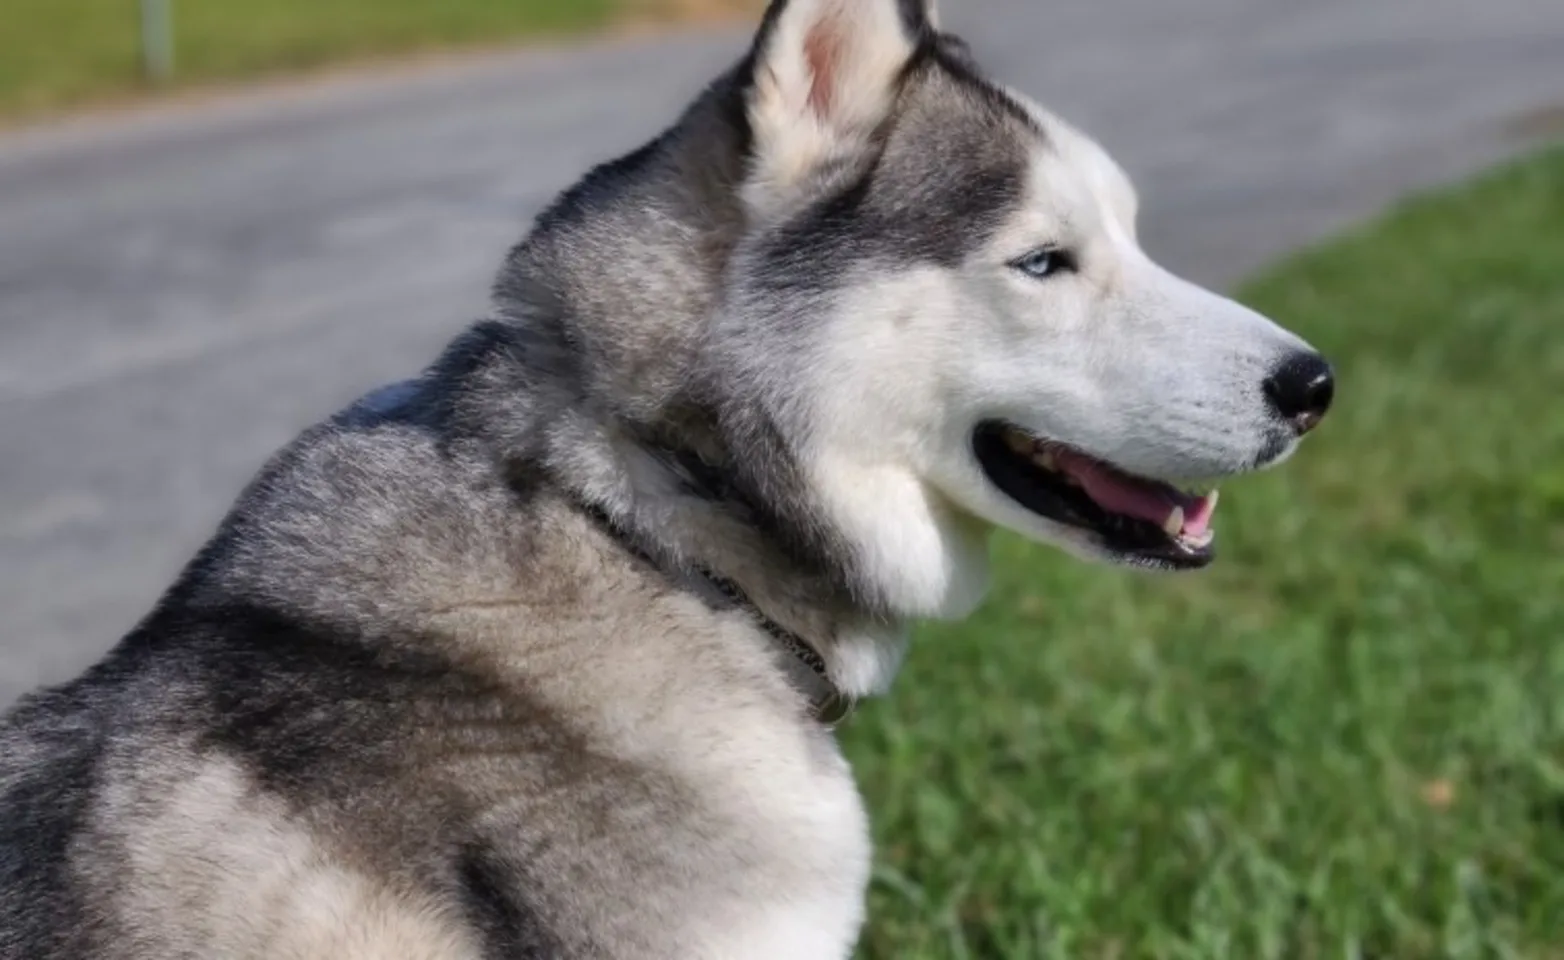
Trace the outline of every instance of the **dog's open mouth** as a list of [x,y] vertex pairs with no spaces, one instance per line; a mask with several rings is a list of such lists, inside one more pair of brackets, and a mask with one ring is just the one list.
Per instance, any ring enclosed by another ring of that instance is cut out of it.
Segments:
[[975,455],[992,484],[1026,509],[1053,521],[1093,533],[1102,548],[1126,561],[1140,565],[1176,569],[1190,569],[1204,566],[1213,560],[1211,518],[1217,502],[1216,491],[1201,495],[1186,492],[1162,481],[1138,477],[1063,444],[1045,440],[1005,423],[987,422],[976,428],[973,441]]

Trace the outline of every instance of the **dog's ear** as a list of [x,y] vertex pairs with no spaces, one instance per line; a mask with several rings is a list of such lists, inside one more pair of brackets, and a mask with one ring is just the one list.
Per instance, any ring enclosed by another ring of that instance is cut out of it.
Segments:
[[900,78],[920,41],[934,29],[930,20],[933,0],[775,0],[767,13],[753,52],[753,78],[748,109],[753,138],[753,165],[750,178],[754,199],[782,197],[798,189],[815,171],[865,150],[891,111]]

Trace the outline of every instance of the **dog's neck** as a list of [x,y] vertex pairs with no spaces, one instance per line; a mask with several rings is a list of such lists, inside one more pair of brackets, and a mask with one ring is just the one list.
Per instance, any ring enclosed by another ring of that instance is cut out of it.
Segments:
[[425,377],[434,400],[429,417],[448,442],[478,445],[515,483],[536,483],[540,474],[575,503],[597,506],[643,547],[652,547],[678,569],[703,569],[736,585],[763,616],[808,642],[825,661],[827,677],[840,693],[855,698],[884,692],[896,673],[906,646],[907,625],[856,595],[840,569],[789,542],[773,513],[733,482],[726,450],[705,411],[675,398],[645,404],[634,420],[605,405],[580,402],[593,373],[582,370],[582,350],[561,332],[559,318],[542,304],[528,309],[529,316],[479,323],[453,344]]
[[[819,658],[802,678],[827,715],[866,695],[883,692],[899,667],[907,636],[906,626],[866,613],[829,574],[792,555],[764,531],[763,515],[728,478],[727,470],[710,456],[615,430],[609,452],[597,463],[605,468],[601,483],[589,483],[576,491],[578,499],[606,521],[623,543],[650,557],[684,587],[749,609],[768,634],[802,663]],[[573,475],[580,476],[581,459],[575,460]]]
[[857,697],[842,691],[831,679],[829,663],[818,647],[820,641],[812,642],[779,623],[758,606],[735,582],[708,569],[679,564],[654,545],[642,545],[634,535],[617,523],[599,505],[582,505],[585,512],[633,555],[657,568],[682,589],[696,594],[715,609],[738,609],[751,616],[762,631],[772,639],[786,656],[785,662],[794,684],[808,700],[810,715],[826,726],[834,726],[848,716],[856,705]]
[[[851,697],[881,692],[898,668],[907,632],[865,578],[853,575],[851,551],[829,539],[825,526],[812,522],[803,496],[780,497],[764,486],[785,470],[739,470],[707,396],[709,322],[723,299],[723,278],[745,216],[737,192],[748,167],[743,84],[737,73],[698,100],[679,127],[640,151],[595,170],[541,215],[532,233],[511,252],[495,284],[495,316],[448,351],[435,375],[452,383],[455,399],[445,407],[449,428],[476,438],[510,466],[539,465],[578,502],[598,505],[621,527],[683,568],[697,566],[738,585],[755,608],[820,651],[832,684]],[[634,260],[660,244],[685,255],[659,264],[656,284],[623,284],[601,265]],[[762,455],[768,464],[781,464],[792,455],[775,440]],[[755,450],[741,450],[743,463],[757,463]]]

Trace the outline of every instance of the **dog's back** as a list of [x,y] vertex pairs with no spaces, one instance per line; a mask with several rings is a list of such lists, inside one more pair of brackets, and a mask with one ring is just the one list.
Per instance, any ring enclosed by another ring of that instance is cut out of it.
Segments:
[[473,457],[443,451],[421,420],[428,406],[413,386],[379,393],[306,433],[265,467],[207,545],[144,621],[82,679],[25,700],[0,726],[0,956],[7,958],[177,957],[480,956],[488,945],[505,955],[533,956],[549,945],[511,892],[491,888],[517,879],[487,867],[488,846],[470,818],[488,784],[456,778],[466,718],[485,717],[498,751],[526,752],[510,733],[547,729],[548,716],[516,714],[524,699],[498,693],[493,674],[455,661],[412,612],[431,591],[460,608],[464,578],[490,574],[483,560],[523,569],[529,565],[504,554],[507,539],[523,551],[536,513],[510,512],[514,495]]
[[[468,957],[554,955],[547,937],[506,887],[518,879],[488,865],[489,848],[470,817],[483,783],[456,784],[448,776],[463,717],[481,714],[502,732],[517,703],[417,638],[359,575],[348,545],[367,546],[367,565],[399,559],[373,548],[372,539],[409,517],[408,489],[445,490],[456,510],[471,504],[404,428],[354,412],[306,435],[267,468],[207,547],[148,617],[90,672],[70,684],[29,697],[0,723],[0,957],[30,960],[165,957]],[[329,556],[339,569],[287,586],[285,555],[303,564]],[[316,616],[340,589],[356,590],[361,604]],[[435,535],[452,532],[428,513]],[[528,727],[546,726],[547,717],[528,716]],[[344,455],[359,466],[338,471]]]
[[[836,861],[844,840],[862,862],[861,813],[844,767],[804,716],[760,641],[733,642],[755,628],[670,588],[663,571],[634,555],[546,479],[505,477],[484,451],[427,428],[434,405],[421,387],[404,388],[388,413],[379,396],[308,432],[263,471],[212,541],[146,619],[84,678],[27,699],[0,724],[0,954],[7,960],[204,957],[413,958],[727,955],[767,925],[772,905],[743,861],[773,849],[760,885],[857,886],[855,871]],[[859,913],[853,897],[828,901],[823,936],[840,938]],[[693,903],[725,902],[719,925],[672,922]],[[779,795],[757,806],[743,773],[770,768]],[[744,742],[699,747],[718,715]],[[644,718],[628,727],[599,715],[605,702]],[[676,632],[650,643],[648,629]]]

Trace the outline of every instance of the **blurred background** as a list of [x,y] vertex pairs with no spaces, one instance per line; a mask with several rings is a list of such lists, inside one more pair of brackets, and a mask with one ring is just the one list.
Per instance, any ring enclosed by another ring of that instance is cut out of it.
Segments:
[[[1287,468],[1226,487],[1217,568],[1174,580],[1089,568],[1001,536],[997,590],[973,622],[924,628],[894,695],[862,711],[843,733],[872,808],[879,850],[865,957],[1564,957],[1564,151],[1564,2],[1550,0],[945,0],[943,16],[993,72],[1099,137],[1139,182],[1149,252],[1196,280],[1225,288],[1311,338],[1341,367],[1336,413]],[[540,206],[592,164],[637,146],[743,50],[758,4],[736,0],[0,0],[0,704],[82,669],[143,615],[265,458],[297,432],[373,386],[415,372],[484,307],[489,276]]]

